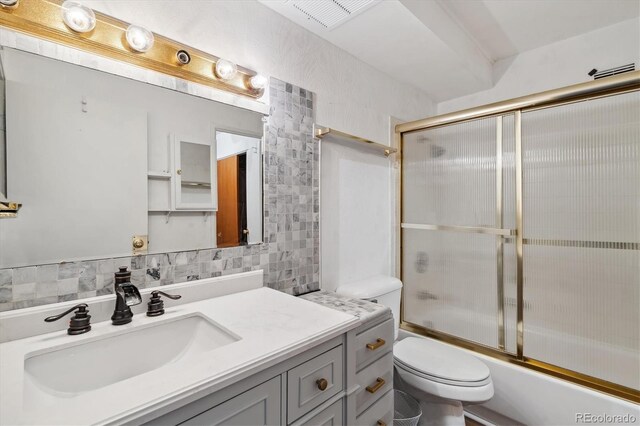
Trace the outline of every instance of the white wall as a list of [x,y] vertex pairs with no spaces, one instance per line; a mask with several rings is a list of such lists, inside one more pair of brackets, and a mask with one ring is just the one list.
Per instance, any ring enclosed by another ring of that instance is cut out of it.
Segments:
[[[118,1],[95,0],[84,2],[100,11],[130,22],[136,22],[173,39],[236,62],[244,66],[315,92],[316,123],[385,144],[389,144],[389,119],[392,115],[405,121],[435,114],[435,105],[425,93],[416,88],[400,82],[368,65],[254,0],[182,1],[178,3],[154,0]],[[329,236],[323,235],[322,246],[342,247],[341,255],[348,256],[340,261],[334,256],[326,256],[323,249],[323,269],[335,270],[337,274],[334,278],[342,282],[355,275],[363,278],[372,264],[384,274],[392,271],[388,262],[380,263],[390,257],[391,226],[379,224],[390,219],[395,204],[390,201],[391,178],[390,171],[391,161],[376,159],[373,164],[358,152],[344,151],[339,156],[358,172],[358,180],[348,180],[352,173],[343,173],[326,180],[328,174],[323,175],[321,186],[342,189],[343,203],[330,199],[323,200],[323,209],[329,211],[333,217],[321,216],[322,226],[340,223],[343,230],[347,228],[352,232],[334,232]],[[363,211],[346,202],[350,194],[369,205],[376,205],[376,220],[363,220]],[[371,185],[372,181],[387,180],[385,184]]]
[[344,51],[297,25],[254,0],[179,1],[149,0],[91,0],[84,3],[98,10],[129,22],[135,22],[161,34],[218,56],[224,57],[246,67],[312,91],[316,94],[316,122],[376,141],[386,142],[388,138],[388,116],[393,115],[402,119],[416,119],[433,113],[434,105],[427,95],[414,87],[399,82],[359,60]]
[[638,69],[640,65],[640,19],[636,18],[522,53],[516,56],[498,61],[494,66],[494,87],[488,90],[442,102],[437,105],[438,114],[450,112],[530,94],[592,80],[587,74],[593,68],[602,70],[635,62]]
[[392,275],[394,271],[392,265],[390,226],[393,203],[381,194],[390,194],[392,186],[390,164],[394,160],[384,157],[381,153],[351,146],[340,142],[330,137],[325,137],[322,142],[321,171],[321,272],[322,288],[331,291],[343,284],[376,275]]
[[7,132],[7,184],[13,197],[24,205],[15,219],[0,221],[0,268],[126,255],[131,252],[131,236],[147,234],[147,189],[146,176],[147,150],[147,113],[142,109],[97,96],[85,86],[81,74],[87,70],[10,49],[1,51],[6,74]]

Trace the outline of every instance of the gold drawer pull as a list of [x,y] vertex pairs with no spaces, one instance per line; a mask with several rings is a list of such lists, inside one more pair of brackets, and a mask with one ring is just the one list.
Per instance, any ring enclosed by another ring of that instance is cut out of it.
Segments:
[[366,391],[372,394],[376,393],[379,390],[385,385],[385,380],[379,377],[376,380],[376,384],[372,386],[368,386],[366,387]]
[[382,420],[378,420],[376,424],[378,426],[387,426],[387,424]]
[[375,350],[379,348],[385,344],[386,343],[384,339],[380,338],[377,338],[375,343],[369,343],[366,345],[367,349],[371,350]]
[[319,378],[316,382],[317,385],[319,390],[322,391],[326,390],[328,385],[328,381],[326,379],[322,378],[320,380]]

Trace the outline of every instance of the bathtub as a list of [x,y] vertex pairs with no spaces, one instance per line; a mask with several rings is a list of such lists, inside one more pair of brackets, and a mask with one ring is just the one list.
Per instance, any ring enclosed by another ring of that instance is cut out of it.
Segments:
[[[472,418],[489,425],[547,425],[551,426],[589,424],[623,424],[640,425],[640,406],[624,400],[538,372],[464,349],[458,348],[480,358],[490,369],[495,391],[494,397],[489,402],[465,406],[465,411]],[[398,340],[411,336],[426,338],[404,330],[400,330]]]
[[[600,378],[631,388],[638,388],[640,384],[640,352],[636,349],[625,348],[590,339],[527,324],[525,316],[525,356],[596,377],[605,370],[609,376]],[[463,310],[453,307],[430,307],[424,321],[415,322],[431,329],[437,329],[454,336],[462,336],[471,341],[482,342],[492,347],[497,347],[497,320],[495,315],[491,316],[475,311]],[[507,309],[506,316],[505,344],[509,352],[516,353],[515,310]]]

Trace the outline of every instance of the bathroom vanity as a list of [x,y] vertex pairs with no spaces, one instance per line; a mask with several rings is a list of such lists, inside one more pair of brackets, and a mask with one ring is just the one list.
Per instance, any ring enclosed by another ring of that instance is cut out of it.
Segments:
[[353,332],[354,340],[347,344],[347,349],[355,353],[355,404],[355,410],[354,417],[347,415],[347,423],[361,426],[370,425],[382,426],[393,424],[393,362],[394,320],[388,307],[368,301],[346,297],[332,292],[320,291],[304,295],[300,297],[318,304],[359,317],[361,325]]
[[[41,322],[44,317],[69,308],[73,303],[67,302],[0,314],[0,357],[3,361],[0,367],[0,424],[187,424],[200,425],[227,424],[391,424],[393,410],[392,387],[392,360],[393,324],[389,309],[375,304],[350,313],[327,307],[327,296],[313,302],[262,287],[262,271],[164,286],[162,290],[181,294],[183,299],[165,303],[166,313],[159,317],[144,316],[145,303],[134,308],[132,323],[116,327],[107,320],[114,303],[112,295],[86,299],[92,317],[92,331],[78,336],[66,335],[66,324]],[[140,291],[146,303],[153,289],[145,289]],[[337,301],[337,305],[348,306],[349,300]]]

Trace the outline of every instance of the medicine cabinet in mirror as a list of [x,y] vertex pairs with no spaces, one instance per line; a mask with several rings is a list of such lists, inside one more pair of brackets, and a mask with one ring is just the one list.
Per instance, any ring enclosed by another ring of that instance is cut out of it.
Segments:
[[264,114],[10,48],[3,48],[0,54],[4,78],[3,102],[6,106],[6,141],[0,145],[0,183],[5,196],[23,204],[18,216],[0,220],[0,268],[126,256],[138,253],[162,253],[261,243],[263,234],[262,157]]
[[172,136],[173,162],[173,168],[175,172],[173,179],[174,202],[173,207],[177,210],[193,209],[203,211],[215,211],[217,207],[216,188],[214,176],[215,164],[215,145],[205,140],[201,141],[179,136]]

